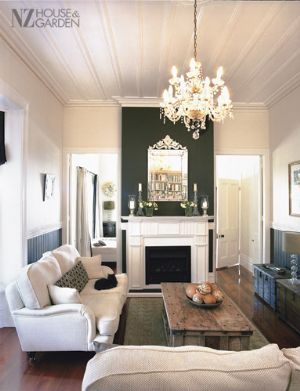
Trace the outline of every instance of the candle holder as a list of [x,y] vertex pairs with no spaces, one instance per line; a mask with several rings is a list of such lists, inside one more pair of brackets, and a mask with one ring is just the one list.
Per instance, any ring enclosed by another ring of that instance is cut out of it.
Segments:
[[198,197],[197,190],[194,189],[194,196],[193,200],[194,204],[192,214],[192,216],[199,216],[200,214],[198,208]]
[[129,195],[128,198],[128,205],[130,213],[130,216],[134,216],[134,212],[136,207],[136,196],[134,195]]
[[202,196],[201,199],[201,208],[203,212],[203,216],[207,216],[207,211],[209,206],[208,197],[209,196]]
[[144,216],[143,208],[142,191],[140,191],[142,190],[138,191],[138,209],[136,215],[139,216]]

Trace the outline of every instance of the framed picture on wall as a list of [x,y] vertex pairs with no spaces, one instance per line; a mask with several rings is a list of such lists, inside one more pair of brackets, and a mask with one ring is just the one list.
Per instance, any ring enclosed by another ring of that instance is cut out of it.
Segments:
[[44,201],[53,197],[55,188],[55,175],[51,174],[45,174],[44,177],[44,188],[43,201]]
[[296,161],[298,162],[293,162],[289,164],[289,214],[292,216],[299,216],[300,218],[300,161]]

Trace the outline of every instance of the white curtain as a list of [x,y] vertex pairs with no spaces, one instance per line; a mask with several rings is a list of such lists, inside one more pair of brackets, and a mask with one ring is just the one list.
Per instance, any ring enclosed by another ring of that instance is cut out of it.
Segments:
[[87,171],[85,168],[77,167],[77,186],[76,209],[76,241],[77,249],[82,256],[91,256],[91,242],[89,230],[89,216],[88,193],[88,186]]
[[95,237],[103,237],[103,218],[102,203],[101,196],[100,185],[99,176],[97,176],[96,185],[96,213],[95,220],[96,218],[95,225],[96,223],[95,232]]

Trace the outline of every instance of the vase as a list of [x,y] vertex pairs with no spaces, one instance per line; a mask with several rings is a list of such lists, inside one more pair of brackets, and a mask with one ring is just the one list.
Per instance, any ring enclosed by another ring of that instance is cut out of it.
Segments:
[[152,217],[153,215],[154,208],[152,207],[147,207],[149,208],[145,208],[145,213],[146,217]]
[[193,208],[191,207],[186,207],[185,210],[185,216],[187,217],[191,217],[193,214]]

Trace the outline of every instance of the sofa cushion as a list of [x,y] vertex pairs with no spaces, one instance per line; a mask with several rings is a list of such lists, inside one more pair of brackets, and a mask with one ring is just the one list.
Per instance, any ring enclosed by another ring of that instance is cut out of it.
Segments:
[[85,296],[94,295],[107,295],[114,294],[118,293],[121,297],[122,303],[122,307],[124,303],[125,303],[128,291],[128,278],[127,274],[117,274],[116,276],[118,283],[117,287],[113,288],[109,290],[105,290],[99,291],[94,288],[95,282],[98,280],[94,279],[89,280],[85,287],[81,292],[80,295],[81,297]]
[[55,285],[48,285],[48,288],[51,300],[53,304],[79,304],[81,303],[81,299],[79,293],[75,288],[59,287]]
[[82,391],[102,390],[111,391],[135,390],[144,391],[148,390],[165,391],[185,390],[194,391],[225,391],[240,390],[247,391],[260,390],[285,391],[288,385],[291,371],[290,363],[283,355],[277,345],[269,345],[260,349],[249,351],[234,352],[230,351],[219,351],[208,348],[191,346],[176,348],[148,346],[129,346],[117,347],[95,355],[95,357],[88,362],[82,385]]
[[75,264],[77,259],[80,255],[75,247],[71,245],[65,244],[52,251],[52,255],[56,258],[59,264],[62,274],[64,274],[70,270]]
[[55,285],[59,287],[64,287],[73,288],[77,289],[78,292],[81,292],[86,285],[89,279],[88,280],[88,275],[86,271],[83,266],[81,261],[78,261],[76,265],[74,266],[57,281],[56,281]]
[[39,309],[52,304],[51,303],[48,289],[48,285],[54,284],[61,276],[61,271],[57,260],[52,256],[47,256],[36,262],[31,264],[21,270],[17,283],[21,297],[26,307],[30,309]]
[[93,311],[95,315],[97,328],[100,335],[114,335],[118,328],[119,323],[119,319],[122,309],[123,305],[123,301],[120,295],[118,294],[103,295],[93,295],[89,296],[85,295],[81,295],[81,299],[82,303],[89,307]]
[[89,279],[94,279],[105,278],[105,274],[103,269],[101,265],[101,255],[95,255],[97,256],[89,257],[80,257],[76,259],[82,261],[83,266],[87,272]]

